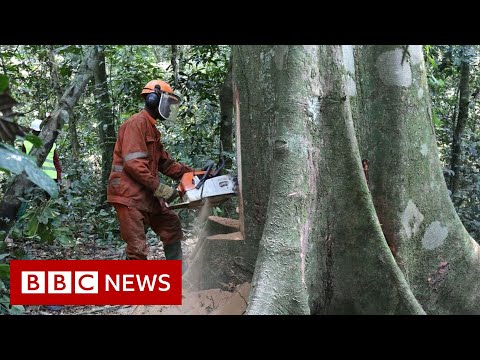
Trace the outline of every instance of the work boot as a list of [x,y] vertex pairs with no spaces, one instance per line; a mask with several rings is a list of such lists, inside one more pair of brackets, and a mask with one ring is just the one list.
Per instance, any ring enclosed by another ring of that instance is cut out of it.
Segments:
[[139,260],[141,259],[131,258],[129,257],[125,251],[124,250],[122,257],[121,255],[121,260]]
[[166,260],[182,260],[182,275],[184,274],[188,267],[188,266],[185,260],[183,260],[183,257],[181,241],[177,241],[177,242],[170,244],[164,244],[164,251]]

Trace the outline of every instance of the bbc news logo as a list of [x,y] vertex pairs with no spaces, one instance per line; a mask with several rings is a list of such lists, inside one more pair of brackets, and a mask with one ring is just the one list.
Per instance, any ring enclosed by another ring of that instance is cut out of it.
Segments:
[[180,305],[182,296],[181,260],[149,260],[143,261],[109,260],[13,260],[10,263],[10,299],[11,305],[52,305],[56,304],[69,305]]
[[[21,292],[24,294],[46,294],[44,293],[57,294],[86,293],[91,293],[98,294],[98,272],[93,272],[81,271],[73,272],[74,276],[73,288],[72,285],[72,272],[64,271],[22,271],[21,276]],[[48,290],[46,285],[48,283]],[[48,277],[48,282],[46,280]]]

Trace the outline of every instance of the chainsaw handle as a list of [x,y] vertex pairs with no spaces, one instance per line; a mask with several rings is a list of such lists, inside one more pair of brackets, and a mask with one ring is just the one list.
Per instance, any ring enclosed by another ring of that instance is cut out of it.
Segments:
[[195,187],[196,190],[200,189],[200,188],[204,182],[208,177],[210,172],[214,165],[215,164],[212,164],[208,166],[204,174]]
[[216,170],[215,171],[211,176],[211,177],[215,177],[215,176],[219,175],[220,171],[224,168],[225,162],[224,158],[222,157],[217,164]]
[[221,170],[224,168],[225,162],[224,158],[222,157],[217,164],[215,171],[211,174],[210,173],[214,165],[214,164],[209,165],[207,168],[205,173],[198,183],[195,187],[196,190],[200,189],[200,188],[205,181],[206,179],[218,176]]

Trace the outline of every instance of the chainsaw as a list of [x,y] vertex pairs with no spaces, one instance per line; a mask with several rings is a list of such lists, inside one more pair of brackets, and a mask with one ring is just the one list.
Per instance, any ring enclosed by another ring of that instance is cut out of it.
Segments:
[[211,164],[203,171],[188,172],[183,175],[176,189],[177,189],[181,203],[166,204],[171,209],[179,209],[183,208],[196,209],[203,207],[206,204],[211,207],[217,206],[223,203],[233,196],[238,195],[238,182],[237,177],[231,174],[223,175],[219,175],[224,166],[224,160],[223,157],[214,169],[215,164]]

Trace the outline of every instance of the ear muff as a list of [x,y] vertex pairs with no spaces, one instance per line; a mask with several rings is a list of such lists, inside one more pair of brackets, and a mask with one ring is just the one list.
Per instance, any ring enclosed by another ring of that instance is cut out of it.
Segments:
[[147,107],[153,110],[153,109],[157,109],[159,104],[161,92],[160,86],[159,85],[155,85],[154,91],[153,93],[149,93],[145,98],[145,103]]
[[149,108],[153,110],[158,108],[160,97],[155,93],[149,93],[145,98],[145,105]]

